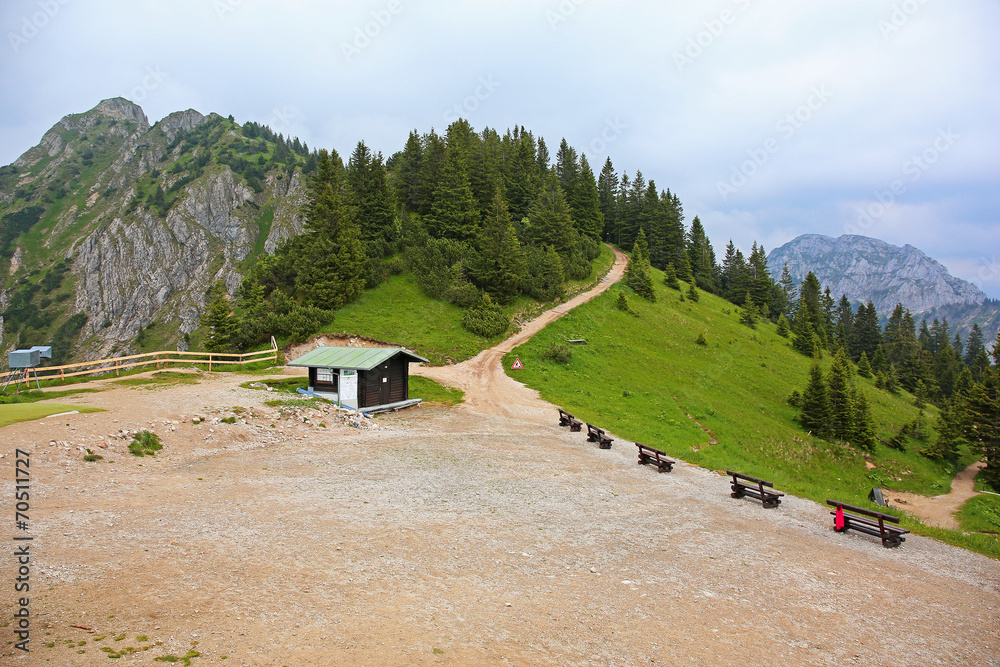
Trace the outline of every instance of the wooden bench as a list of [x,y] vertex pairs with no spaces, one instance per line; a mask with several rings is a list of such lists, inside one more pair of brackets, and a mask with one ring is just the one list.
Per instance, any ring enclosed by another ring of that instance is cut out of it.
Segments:
[[559,426],[570,426],[570,430],[573,432],[580,432],[582,429],[583,422],[577,419],[569,413],[559,408]]
[[610,449],[612,445],[613,439],[607,436],[604,430],[587,423],[588,435],[587,440],[591,442],[597,442],[600,449]]
[[[885,523],[899,524],[899,518],[894,516],[828,499],[826,503],[843,511],[843,527],[838,529],[835,522],[835,530],[842,532],[851,529],[881,538],[883,546],[887,548],[899,546],[906,539],[902,536],[911,531]],[[837,512],[835,511],[830,513],[836,517]]]
[[732,476],[731,497],[740,498],[747,496],[761,500],[764,508],[771,508],[778,507],[780,503],[780,498],[784,493],[773,490],[774,483],[727,470],[727,475]]
[[671,472],[675,461],[668,459],[663,451],[635,442],[638,449],[638,464],[641,465],[649,463],[655,463],[659,472]]

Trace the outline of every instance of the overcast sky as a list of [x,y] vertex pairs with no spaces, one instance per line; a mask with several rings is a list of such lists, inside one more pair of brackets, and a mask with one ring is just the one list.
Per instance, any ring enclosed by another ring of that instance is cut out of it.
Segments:
[[841,0],[834,2],[711,0],[706,2],[410,0],[337,2],[318,0],[4,0],[0,8],[0,165],[12,162],[64,115],[89,110],[102,99],[122,95],[141,105],[152,122],[187,107],[260,122],[318,148],[334,148],[346,157],[360,139],[387,156],[402,148],[410,130],[444,129],[455,117],[466,117],[476,129],[523,126],[546,139],[553,152],[562,137],[586,154],[597,172],[608,155],[619,173],[638,171],[680,195],[688,220],[699,214],[718,252],[730,238],[746,251],[755,239],[770,250],[802,233],[862,233],[899,245],[910,242],[995,298],[1000,295],[1000,4],[994,0]]

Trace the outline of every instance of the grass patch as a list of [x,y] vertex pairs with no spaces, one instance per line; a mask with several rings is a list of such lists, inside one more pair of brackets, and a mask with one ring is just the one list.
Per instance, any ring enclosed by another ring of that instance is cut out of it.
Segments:
[[44,392],[35,390],[13,395],[0,395],[0,404],[13,404],[30,403],[45,400],[53,400],[62,398],[73,395],[85,393],[96,393],[104,390],[96,389],[89,388],[85,389],[74,389],[58,391],[52,391]]
[[270,407],[306,407],[311,408],[317,405],[319,399],[309,398],[303,398],[299,399],[285,399],[266,401],[265,404]]
[[[146,430],[137,433],[128,447],[130,453],[136,456],[155,456],[156,452],[162,449],[162,444],[159,437],[156,434]],[[116,641],[120,640],[116,638]]]
[[0,427],[15,423],[43,418],[52,415],[76,410],[81,413],[101,412],[105,410],[98,408],[52,403],[22,403],[0,405]]
[[198,384],[200,378],[200,374],[186,372],[170,371],[157,371],[151,377],[139,378],[130,378],[112,381],[113,383],[131,387],[140,387],[153,388],[162,386],[187,385],[193,385]]
[[445,386],[431,379],[420,376],[410,375],[409,380],[409,394],[411,398],[421,398],[426,403],[449,405],[456,405],[464,401],[464,392],[458,389]]
[[[905,452],[878,445],[869,455],[843,443],[831,443],[809,436],[798,424],[798,411],[785,402],[792,390],[805,388],[811,360],[795,352],[769,321],[752,330],[740,324],[735,306],[706,292],[698,302],[679,301],[679,295],[662,284],[662,272],[654,271],[655,304],[645,301],[620,284],[553,323],[504,358],[505,369],[519,356],[525,369],[506,372],[540,392],[542,398],[625,439],[640,442],[714,471],[730,469],[774,481],[778,489],[823,503],[827,497],[874,509],[866,496],[873,486],[930,495],[946,492],[955,473],[976,458],[967,451],[957,465],[927,459],[918,453],[924,442],[908,441]],[[887,441],[918,414],[911,396],[904,391],[896,397],[874,388],[873,381],[856,378],[869,399],[879,437]],[[572,358],[564,364],[548,358],[551,349],[572,338],[585,338],[588,344],[572,347]],[[616,307],[618,293],[624,290],[636,315],[625,313]],[[927,408],[929,442],[933,441],[937,409]],[[984,545],[957,535],[947,539],[979,551]],[[927,528],[906,516],[903,526],[927,535]],[[695,341],[705,331],[707,346]],[[828,369],[832,358],[828,354],[822,363]],[[866,459],[876,466],[869,471]]]
[[984,533],[993,535],[994,539],[1000,537],[1000,496],[989,494],[984,494],[972,498],[964,503],[957,514],[957,518],[963,531]]

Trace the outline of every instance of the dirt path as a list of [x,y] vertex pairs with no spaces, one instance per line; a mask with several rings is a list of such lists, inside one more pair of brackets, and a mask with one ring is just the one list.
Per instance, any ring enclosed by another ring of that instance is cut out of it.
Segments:
[[931,497],[896,491],[888,491],[887,496],[900,508],[918,518],[926,524],[949,529],[959,529],[959,524],[954,515],[966,501],[978,494],[974,489],[975,476],[985,466],[985,462],[977,462],[958,473],[953,480],[949,493]]
[[466,361],[450,366],[413,368],[412,372],[466,391],[465,400],[459,409],[471,412],[525,419],[542,423],[551,422],[552,406],[538,398],[537,392],[516,381],[506,374],[501,362],[504,355],[525,342],[550,323],[558,319],[576,307],[591,300],[604,292],[623,277],[628,261],[627,255],[614,248],[615,260],[608,273],[596,286],[564,303],[542,313],[535,319],[525,324],[518,333],[495,346]]

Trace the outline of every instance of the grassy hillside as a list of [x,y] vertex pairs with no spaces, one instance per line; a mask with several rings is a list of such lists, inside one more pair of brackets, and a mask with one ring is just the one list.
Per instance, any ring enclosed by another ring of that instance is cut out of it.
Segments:
[[[917,452],[923,443],[911,440],[905,453],[880,445],[869,456],[847,445],[829,443],[806,434],[796,421],[798,411],[786,403],[791,391],[804,389],[811,361],[791,349],[788,340],[776,335],[774,325],[764,321],[755,331],[738,322],[738,309],[722,299],[703,293],[699,302],[680,301],[681,293],[664,287],[661,274],[654,271],[657,301],[649,304],[620,284],[549,326],[505,358],[506,369],[519,357],[526,369],[507,372],[540,392],[543,398],[628,440],[642,442],[709,469],[733,469],[774,481],[779,489],[822,502],[828,497],[867,506],[867,494],[874,485],[933,496],[947,491],[956,468],[927,459]],[[886,441],[919,414],[908,393],[893,396],[875,388],[872,380],[856,379],[867,394],[878,426],[878,436]],[[906,526],[1000,556],[995,536],[964,536],[925,530],[910,520]],[[569,345],[573,357],[566,365],[548,359],[545,352],[571,338],[587,340],[586,345]],[[634,314],[617,309],[616,298],[624,290]],[[927,419],[932,427],[937,413],[930,408]],[[968,464],[974,457],[968,453],[960,464]],[[708,345],[695,343],[701,333]],[[829,368],[830,357],[823,360],[824,370]]]
[[[422,293],[410,273],[390,277],[387,282],[363,293],[359,299],[338,311],[333,322],[322,329],[319,333],[336,334],[348,333],[403,346],[429,359],[435,365],[460,362],[503,340],[506,336],[487,339],[469,332],[462,327],[461,320],[464,310],[448,302],[431,299]],[[594,262],[591,274],[587,279],[570,282],[567,286],[568,294],[572,295],[588,287],[607,272],[614,260],[613,251],[602,245],[601,253]],[[528,318],[553,305],[539,303],[525,295],[503,309],[510,317],[520,319]],[[288,341],[278,341],[283,345]]]

